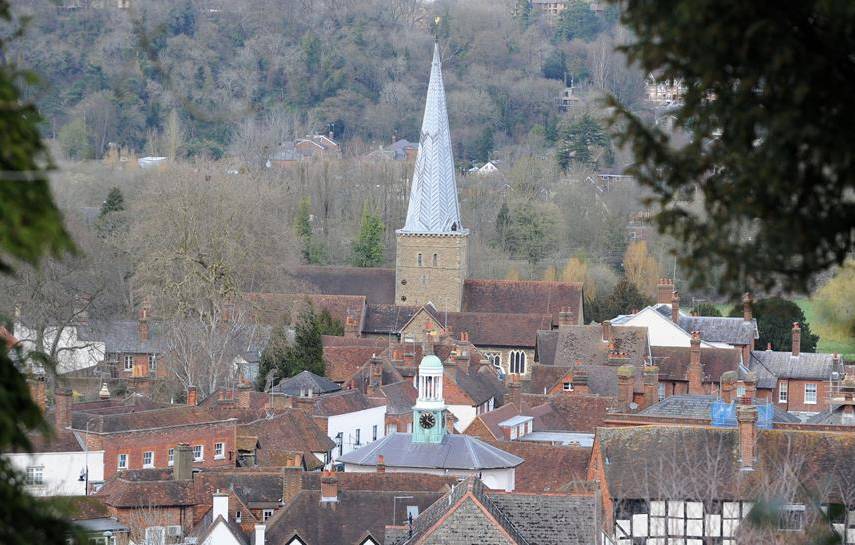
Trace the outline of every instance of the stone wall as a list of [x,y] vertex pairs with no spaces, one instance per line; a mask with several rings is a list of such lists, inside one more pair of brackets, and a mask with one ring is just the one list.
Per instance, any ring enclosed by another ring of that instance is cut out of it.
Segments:
[[399,234],[397,236],[396,279],[396,303],[400,305],[411,305],[418,306],[431,302],[441,311],[457,312],[461,311],[464,282],[467,276],[468,244],[468,235],[462,234],[435,235],[431,234]]

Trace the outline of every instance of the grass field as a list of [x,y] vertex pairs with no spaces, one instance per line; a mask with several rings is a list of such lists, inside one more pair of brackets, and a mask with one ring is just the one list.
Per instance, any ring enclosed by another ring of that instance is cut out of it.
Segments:
[[817,347],[817,352],[831,353],[836,352],[842,354],[847,361],[851,361],[855,360],[855,339],[844,334],[842,335],[833,331],[829,331],[821,325],[819,321],[817,320],[813,302],[808,299],[797,299],[795,302],[800,306],[804,313],[806,319],[814,332],[820,336],[820,340]]

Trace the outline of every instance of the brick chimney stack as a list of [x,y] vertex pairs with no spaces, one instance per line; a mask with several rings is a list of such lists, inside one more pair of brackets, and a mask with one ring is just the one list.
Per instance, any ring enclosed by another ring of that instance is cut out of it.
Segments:
[[35,375],[28,380],[28,384],[31,398],[40,409],[43,415],[46,411],[46,386],[45,377],[42,375]]
[[745,393],[744,397],[749,400],[753,402],[756,396],[757,380],[756,374],[752,372],[748,372],[743,380],[743,384],[745,389]]
[[302,468],[298,467],[284,467],[282,471],[283,472],[282,479],[282,501],[284,505],[288,505],[300,492],[302,489]]
[[507,399],[508,403],[513,403],[518,408],[520,408],[521,398],[521,386],[518,375],[509,375],[507,386]]
[[701,361],[701,339],[699,330],[691,332],[690,349],[690,362],[687,370],[688,388],[688,393],[692,395],[701,395],[704,393],[703,386],[703,369]]
[[149,340],[149,329],[148,316],[149,310],[146,304],[139,310],[138,329],[138,333],[139,341],[144,342]]
[[192,406],[197,405],[198,401],[198,392],[196,386],[188,386],[187,391],[187,405]]
[[241,383],[238,387],[238,406],[241,408],[250,408],[251,400],[251,396],[253,388],[250,384],[246,383]]
[[748,292],[746,292],[743,297],[743,319],[748,322],[752,321],[753,317],[753,312],[752,308],[753,304],[753,300],[752,295]]
[[55,410],[55,425],[58,430],[70,427],[72,416],[72,390],[68,388],[56,388],[54,392]]
[[179,443],[174,450],[173,473],[173,479],[179,481],[192,480],[193,451],[189,444],[185,443]]
[[348,313],[345,322],[344,332],[344,336],[350,338],[354,338],[359,337],[359,324],[355,317]]
[[382,377],[383,367],[381,358],[375,355],[372,355],[369,366],[370,372],[369,385],[367,393],[369,396],[378,397],[381,395],[380,388],[382,385]]
[[680,301],[679,294],[676,290],[672,292],[671,303],[671,314],[672,322],[679,325],[679,319]]
[[617,367],[618,389],[619,400],[625,411],[628,410],[630,405],[633,401],[634,386],[635,380],[636,369],[633,365],[628,364]]
[[738,435],[740,459],[740,471],[752,471],[755,460],[756,430],[756,424],[758,416],[756,407],[744,398],[736,408],[736,414],[738,425]]
[[323,472],[321,479],[321,503],[334,503],[338,501],[338,482],[334,472],[327,470]]
[[644,409],[658,402],[658,398],[659,370],[657,366],[653,365],[644,365],[643,370],[644,404]]
[[610,342],[610,343],[614,341],[612,325],[609,320],[605,320],[602,324],[602,333],[603,341]]
[[800,343],[801,335],[800,324],[794,321],[792,329],[792,356],[797,357],[800,355]]
[[674,290],[674,286],[672,281],[667,278],[660,278],[660,279],[657,285],[657,304],[669,304],[671,301],[672,294]]
[[734,386],[738,376],[735,371],[727,371],[721,375],[720,380],[722,400],[727,403],[731,403],[733,400]]
[[376,469],[377,473],[385,473],[386,469],[385,460],[383,455],[378,455]]

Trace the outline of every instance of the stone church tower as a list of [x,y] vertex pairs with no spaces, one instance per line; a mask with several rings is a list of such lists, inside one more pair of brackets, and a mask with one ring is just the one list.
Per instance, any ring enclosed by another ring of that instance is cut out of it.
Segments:
[[405,226],[397,231],[396,278],[396,304],[401,305],[422,305],[431,301],[439,311],[461,312],[464,282],[467,276],[468,232],[461,224],[454,165],[438,45],[435,45],[418,151],[415,165]]

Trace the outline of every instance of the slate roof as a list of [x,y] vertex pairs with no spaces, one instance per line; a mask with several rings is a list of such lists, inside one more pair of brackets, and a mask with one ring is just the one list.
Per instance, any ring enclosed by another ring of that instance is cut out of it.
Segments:
[[844,369],[841,365],[834,366],[833,355],[824,353],[811,353],[801,352],[798,357],[793,357],[792,353],[768,350],[752,351],[749,366],[750,370],[758,375],[758,388],[774,388],[778,379],[787,379],[830,380],[832,372],[837,371],[842,377]]
[[210,498],[217,491],[232,491],[246,506],[252,506],[258,504],[278,504],[282,498],[283,488],[281,471],[205,471],[195,474],[193,480],[198,499],[206,504],[211,502]]
[[[650,417],[683,418],[705,420],[712,420],[712,405],[719,397],[710,395],[700,395],[680,394],[667,397],[639,412],[638,415]],[[799,418],[781,410],[773,404],[773,423],[801,423]],[[766,405],[760,400],[754,399],[754,405]]]
[[447,323],[445,313],[439,312],[440,321],[447,324],[450,331],[455,332],[465,331],[469,333],[470,342],[476,346],[489,347],[523,347],[534,348],[536,341],[538,330],[551,328],[552,316],[548,314],[540,314],[468,312],[447,312]]
[[[700,331],[702,340],[709,342],[718,342],[736,345],[746,345],[759,338],[759,333],[756,318],[746,322],[742,317],[725,317],[693,316],[687,315],[681,311],[678,325],[687,332]],[[654,308],[661,314],[670,320],[672,316],[671,306],[667,304],[657,304]]]
[[400,306],[393,304],[371,304],[367,306],[363,331],[364,334],[385,334],[398,332],[418,311],[422,307],[414,306]]
[[[584,365],[602,365],[609,364],[609,343],[603,339],[603,329],[602,325],[571,326],[549,331],[537,331],[537,359],[542,365],[573,366],[578,360]],[[649,353],[646,327],[612,325],[612,332],[615,351],[629,353],[629,363],[640,366]]]
[[[654,363],[659,369],[660,380],[677,380],[682,381],[687,380],[687,372],[690,359],[690,347],[669,347],[651,346],[651,353]],[[704,381],[719,382],[722,373],[729,371],[737,371],[741,362],[742,352],[739,348],[714,348],[701,346],[701,360],[704,376]]]
[[384,303],[391,304],[395,302],[395,269],[343,267],[302,266],[292,271],[292,275],[298,283],[298,287],[303,291],[331,295],[343,295],[366,296],[366,303],[373,304]]
[[464,282],[462,311],[466,312],[497,313],[550,314],[557,323],[557,313],[564,307],[569,307],[574,317],[580,317],[582,310],[582,283],[502,280],[481,280],[469,279]]
[[441,443],[413,443],[410,433],[393,433],[377,441],[342,456],[338,460],[342,463],[365,466],[376,466],[378,456],[383,455],[387,467],[427,468],[478,470],[483,469],[512,468],[521,464],[523,459],[503,451],[476,438],[465,435],[447,434]]
[[[444,388],[450,380],[455,383],[468,397],[473,405],[479,405],[485,403],[492,397],[500,397],[502,390],[501,384],[496,376],[494,371],[488,366],[481,366],[477,369],[471,369],[464,370],[452,365],[445,365],[444,369],[443,384]],[[448,402],[452,402],[451,397]]]
[[296,533],[308,545],[325,545],[330,544],[357,545],[369,533],[377,543],[384,543],[384,529],[386,525],[400,524],[407,519],[407,506],[416,506],[422,513],[446,492],[456,479],[446,477],[409,473],[335,473],[338,489],[337,502],[320,502],[320,473],[303,473],[302,489],[290,503],[278,511],[267,523],[267,542],[275,545],[288,543]]
[[738,462],[738,430],[731,428],[664,426],[640,426],[620,428],[601,428],[597,430],[607,484],[610,495],[615,499],[737,499],[756,500],[758,479],[779,480],[782,468],[789,465],[799,483],[808,484],[809,491],[824,491],[827,498],[802,498],[809,501],[841,501],[841,490],[848,494],[855,488],[855,466],[851,462],[851,453],[855,451],[855,434],[786,430],[757,430],[755,471],[741,473]]
[[525,393],[543,394],[547,392],[569,373],[574,372],[575,368],[568,366],[561,366],[534,364],[531,368],[529,380],[523,381],[522,386]]
[[839,402],[832,401],[831,407],[824,411],[816,414],[807,419],[807,423],[812,424],[849,426],[851,427],[855,426],[855,413],[851,404],[843,404]]
[[418,394],[417,390],[410,381],[403,380],[399,382],[384,385],[380,388],[386,400],[386,411],[387,415],[397,415],[410,413],[417,400]]
[[139,322],[135,320],[90,320],[88,324],[77,325],[77,336],[82,341],[105,342],[105,352],[109,354],[117,353],[122,354],[141,354],[162,353],[165,349],[161,322],[154,320],[149,320],[149,335],[147,340],[141,340],[139,336]]
[[377,407],[378,405],[373,402],[358,390],[346,390],[319,397],[313,406],[312,415],[318,417],[326,417],[351,413]]
[[281,393],[290,396],[301,396],[306,395],[310,391],[315,395],[325,394],[341,390],[340,385],[324,377],[319,376],[307,370],[303,371],[292,377],[281,380],[278,384],[272,387],[271,390],[276,393]]
[[89,433],[117,433],[166,427],[230,421],[237,420],[234,416],[211,410],[211,408],[198,406],[175,406],[167,408],[115,414],[92,414],[92,412],[75,412],[72,416],[72,428],[79,430],[85,430],[87,421]]
[[103,486],[95,495],[104,499],[105,503],[114,508],[136,508],[150,506],[164,507],[181,506],[191,506],[197,503],[193,480],[179,481],[174,480],[142,481],[132,481],[120,476],[106,482]]
[[597,503],[593,495],[539,494],[508,493],[489,491],[477,478],[470,478],[457,485],[414,521],[412,537],[405,532],[394,543],[398,545],[412,545],[424,543],[440,543],[450,545],[468,545],[474,543],[485,545],[506,545],[510,542],[519,545],[588,545],[596,541],[596,515]]

